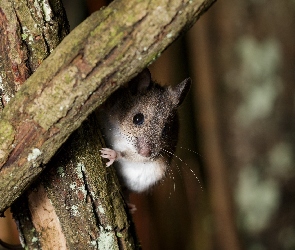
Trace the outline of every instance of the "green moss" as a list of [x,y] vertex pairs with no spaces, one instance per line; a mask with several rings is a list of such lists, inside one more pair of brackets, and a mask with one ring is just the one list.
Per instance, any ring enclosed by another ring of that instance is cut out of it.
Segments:
[[116,235],[117,237],[122,238],[123,236],[121,233],[117,232]]
[[28,36],[28,34],[21,34],[22,40],[26,40]]
[[38,238],[37,237],[33,237],[32,239],[32,243],[34,243],[38,241]]
[[[84,86],[79,85],[76,89],[74,86],[76,83],[75,75],[76,75],[78,71],[76,67],[72,67],[67,69],[60,73],[61,77],[58,83],[54,82],[53,85],[49,86],[43,90],[42,94],[37,98],[36,102],[26,107],[28,111],[26,112],[33,114],[35,121],[47,130],[57,121],[66,115],[68,111],[72,106],[76,99],[81,96],[82,90]],[[63,98],[66,92],[67,98]]]
[[9,153],[8,150],[10,148],[15,136],[15,131],[13,127],[10,123],[5,120],[0,120],[0,163],[3,163],[6,159],[7,158]]
[[61,165],[59,168],[58,166],[57,173],[58,173],[60,177],[64,177],[65,175],[64,169]]

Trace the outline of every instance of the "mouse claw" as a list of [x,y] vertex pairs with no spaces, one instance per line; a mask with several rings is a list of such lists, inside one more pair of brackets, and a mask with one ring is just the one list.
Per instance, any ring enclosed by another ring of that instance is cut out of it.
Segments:
[[131,203],[128,202],[127,205],[130,213],[133,214],[134,214],[137,209],[135,205]]
[[107,167],[111,166],[117,158],[117,154],[116,151],[113,150],[108,148],[101,148],[103,149],[99,150],[101,154],[101,157],[105,158],[109,160],[106,164]]
[[113,160],[109,160],[106,164],[106,167],[110,167],[114,162],[116,160],[111,159]]

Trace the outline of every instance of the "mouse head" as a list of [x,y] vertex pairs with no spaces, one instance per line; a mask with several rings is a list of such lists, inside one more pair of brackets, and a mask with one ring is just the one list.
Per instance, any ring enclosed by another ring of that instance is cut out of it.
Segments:
[[125,93],[121,93],[124,98],[124,102],[122,101],[118,102],[121,110],[119,113],[119,122],[123,132],[131,142],[139,158],[148,159],[155,158],[162,154],[164,149],[169,152],[174,153],[178,137],[178,129],[177,108],[183,101],[189,90],[191,82],[190,78],[187,79],[173,87],[162,87],[151,80],[150,70],[146,69],[128,83],[128,89]]
[[[128,85],[130,88],[131,93],[134,95],[141,95],[145,94],[154,87],[155,83],[152,81],[150,71],[146,68],[130,81]],[[169,86],[167,89],[169,93],[167,97],[171,100],[174,107],[178,107],[184,100],[186,96],[189,91],[191,83],[191,80],[192,79],[188,78],[183,81],[174,87]]]

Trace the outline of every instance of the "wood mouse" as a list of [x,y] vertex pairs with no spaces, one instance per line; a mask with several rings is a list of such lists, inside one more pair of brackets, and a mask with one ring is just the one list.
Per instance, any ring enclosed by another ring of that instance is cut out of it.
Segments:
[[191,82],[189,77],[174,87],[163,87],[152,81],[149,69],[145,69],[124,86],[114,92],[98,110],[99,123],[102,134],[108,148],[101,149],[101,156],[109,160],[106,164],[108,167],[114,163],[120,182],[124,189],[134,192],[142,192],[148,189],[164,177],[166,170],[170,164],[173,155],[175,151],[178,138],[178,122],[177,109],[185,98],[190,88]]

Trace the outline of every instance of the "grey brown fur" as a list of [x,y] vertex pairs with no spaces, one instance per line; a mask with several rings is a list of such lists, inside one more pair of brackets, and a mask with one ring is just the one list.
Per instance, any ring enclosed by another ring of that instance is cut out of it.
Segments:
[[[174,87],[163,87],[151,80],[150,72],[146,69],[125,86],[121,88],[111,96],[99,111],[99,118],[102,131],[106,141],[107,146],[115,152],[115,166],[119,176],[122,185],[132,191],[140,192],[144,191],[153,185],[163,177],[175,150],[178,138],[178,124],[177,109],[184,99],[189,90],[191,82],[189,78]],[[111,158],[108,153],[105,153],[104,158]]]

